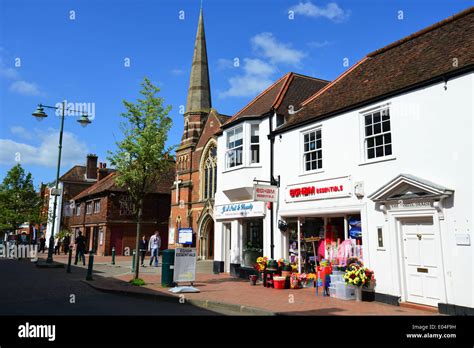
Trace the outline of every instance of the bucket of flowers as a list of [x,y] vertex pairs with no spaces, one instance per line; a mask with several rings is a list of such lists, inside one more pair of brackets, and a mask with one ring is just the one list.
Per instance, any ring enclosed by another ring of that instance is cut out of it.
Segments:
[[347,285],[355,287],[356,301],[362,301],[362,287],[369,287],[370,283],[374,281],[374,272],[362,266],[352,265],[347,268],[344,276],[343,277]]
[[302,288],[302,286],[301,275],[298,273],[292,273],[290,277],[290,288],[293,289],[298,289]]
[[316,274],[314,273],[310,273],[306,274],[306,282],[304,283],[304,287],[306,288],[310,288],[314,287],[314,283],[316,279]]

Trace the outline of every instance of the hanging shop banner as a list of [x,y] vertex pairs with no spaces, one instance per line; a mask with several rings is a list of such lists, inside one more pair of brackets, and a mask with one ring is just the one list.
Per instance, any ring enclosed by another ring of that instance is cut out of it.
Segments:
[[277,202],[278,198],[278,188],[277,186],[267,185],[263,185],[255,184],[254,187],[253,193],[253,197],[254,201],[273,202]]
[[265,214],[265,202],[260,202],[252,201],[254,202],[237,203],[215,206],[214,211],[214,218],[218,219],[247,218],[248,217],[263,217]]
[[287,185],[285,192],[285,201],[289,203],[294,202],[316,200],[351,196],[352,184],[350,177],[342,177],[340,178],[330,179],[291,185]]
[[173,282],[191,282],[195,281],[196,269],[196,263],[197,259],[196,248],[176,248],[175,251],[174,269]]
[[193,241],[193,232],[192,228],[179,228],[178,233],[178,243],[181,244],[187,245],[191,245]]

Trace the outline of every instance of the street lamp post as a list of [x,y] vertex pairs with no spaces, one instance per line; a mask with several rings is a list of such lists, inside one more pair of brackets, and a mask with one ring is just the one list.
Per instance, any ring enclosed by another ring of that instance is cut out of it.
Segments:
[[[62,146],[64,123],[66,107],[66,102],[62,101],[62,106],[60,129],[58,151],[57,167],[55,184],[55,188],[52,193],[54,197],[51,235],[49,241],[49,245],[48,254],[47,258],[46,263],[53,263],[54,236],[57,204],[57,198],[59,194],[59,180],[61,160]],[[36,119],[40,121],[47,117],[47,115],[44,111],[44,108],[47,108],[57,110],[61,108],[54,106],[50,106],[39,104],[35,112],[32,114]],[[71,109],[67,109],[68,111],[77,112],[82,112],[82,117],[77,121],[84,127],[91,123],[87,114],[81,111]]]

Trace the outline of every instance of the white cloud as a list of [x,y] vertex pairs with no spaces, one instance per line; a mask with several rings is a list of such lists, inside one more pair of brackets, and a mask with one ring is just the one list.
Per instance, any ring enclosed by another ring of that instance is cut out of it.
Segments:
[[267,76],[271,75],[276,72],[276,68],[272,65],[265,62],[259,59],[253,59],[245,58],[244,61],[244,70],[247,75]]
[[14,80],[10,85],[9,90],[12,92],[18,93],[23,95],[32,96],[37,96],[44,95],[40,90],[38,86],[34,83],[23,80],[22,81],[20,75],[17,69],[18,68],[6,67],[4,61],[2,57],[0,57],[0,76],[8,80]]
[[277,41],[273,34],[268,32],[264,32],[253,37],[251,40],[252,45],[254,49],[275,64],[282,63],[294,65],[299,65],[301,61],[306,55],[304,52],[291,48],[291,45],[283,43]]
[[233,60],[229,59],[221,58],[217,60],[217,69],[220,70],[230,69],[235,67],[234,64]]
[[234,76],[229,79],[229,89],[220,93],[220,97],[251,97],[261,92],[273,83],[271,76],[277,71],[276,67],[259,59],[253,59],[245,58],[243,68],[244,74],[240,76]]
[[[38,147],[26,143],[22,143],[9,139],[0,139],[0,163],[5,164],[15,164],[19,154],[20,163],[37,165],[54,168],[57,164],[58,144],[59,134],[58,130],[50,129],[48,133],[41,133],[37,135],[42,141]],[[63,141],[62,158],[61,163],[62,167],[66,167],[82,163],[88,151],[87,145],[79,140],[75,134],[68,132],[63,132]]]
[[180,75],[184,74],[185,71],[181,69],[175,69],[171,70],[171,73],[174,75]]
[[35,83],[28,82],[23,80],[18,80],[13,82],[10,86],[9,90],[23,95],[30,96],[38,96],[42,95],[38,87]]
[[324,41],[312,41],[308,43],[308,46],[315,48],[321,48],[330,45],[330,42],[326,40]]
[[350,15],[350,10],[344,10],[336,3],[332,2],[327,4],[326,7],[321,6],[321,7],[315,5],[309,1],[307,2],[301,2],[297,5],[289,9],[298,14],[304,16],[316,18],[323,17],[335,22],[341,22],[347,19]]
[[32,133],[28,131],[24,128],[20,126],[14,126],[10,128],[10,132],[14,135],[15,135],[21,138],[29,140],[33,138],[33,137]]
[[[278,66],[280,64],[291,65],[300,67],[302,59],[307,55],[299,50],[292,48],[290,44],[279,42],[272,33],[265,32],[253,36],[250,41],[253,49],[261,58],[244,58],[241,69],[243,74],[229,78],[229,89],[219,93],[219,97],[253,97],[267,88],[274,82],[274,75],[279,71]],[[222,70],[234,67],[232,59],[220,59],[217,66]]]

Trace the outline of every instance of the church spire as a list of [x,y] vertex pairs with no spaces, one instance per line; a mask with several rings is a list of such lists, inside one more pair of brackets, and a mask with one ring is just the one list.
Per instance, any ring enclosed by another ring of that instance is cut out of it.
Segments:
[[211,106],[211,98],[208,65],[206,43],[203,16],[203,10],[201,4],[200,14],[195,42],[193,59],[186,106],[186,113],[198,112],[209,113]]

